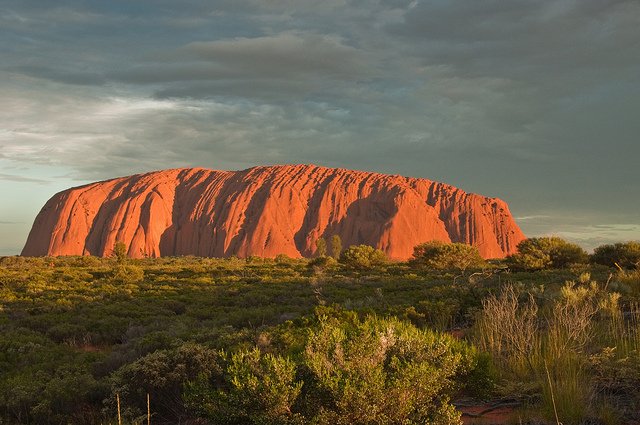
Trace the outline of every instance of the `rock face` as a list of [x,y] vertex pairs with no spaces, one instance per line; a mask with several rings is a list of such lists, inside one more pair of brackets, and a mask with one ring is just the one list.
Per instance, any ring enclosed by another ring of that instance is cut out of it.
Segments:
[[524,236],[510,214],[507,204],[501,200],[468,193],[448,185],[423,179],[305,165],[256,167],[236,172],[202,169],[174,169],[113,179],[66,190],[53,196],[38,214],[22,253],[26,256],[63,255],[111,255],[115,242],[124,241],[131,257],[189,255],[222,257],[232,255],[273,257],[281,253],[291,257],[312,256],[317,238],[340,235],[344,247],[354,244],[368,244],[381,249],[394,259],[409,259],[416,244],[432,240],[463,242],[477,246],[484,258],[498,258],[513,253]]

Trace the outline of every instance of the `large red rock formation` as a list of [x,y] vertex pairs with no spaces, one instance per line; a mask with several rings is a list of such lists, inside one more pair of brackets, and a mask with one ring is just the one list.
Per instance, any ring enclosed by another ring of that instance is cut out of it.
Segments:
[[432,240],[463,242],[476,245],[485,258],[503,257],[513,252],[524,236],[514,221],[505,201],[468,193],[448,185],[423,179],[305,165],[285,165],[252,168],[235,172],[204,169],[174,169],[113,179],[66,190],[53,196],[38,214],[22,253],[27,256],[60,255],[110,255],[117,240],[124,242],[132,257],[189,255],[208,256],[255,255],[269,257],[284,254],[293,257],[312,256],[317,238],[339,235],[345,247],[354,244],[367,244],[380,248],[392,258],[408,259],[417,244]]

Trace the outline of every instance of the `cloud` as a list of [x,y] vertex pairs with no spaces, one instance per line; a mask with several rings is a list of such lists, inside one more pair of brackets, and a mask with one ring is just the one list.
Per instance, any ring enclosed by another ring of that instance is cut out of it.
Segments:
[[633,223],[640,206],[640,197],[636,196],[640,97],[640,5],[635,1],[592,0],[524,1],[331,0],[324,2],[225,0],[211,3],[203,0],[133,2],[122,0],[103,2],[9,0],[0,14],[2,61],[0,72],[0,159],[27,164],[49,164],[78,179],[99,179],[168,167],[191,166],[236,169],[258,164],[304,162],[426,177],[454,184],[464,189],[506,199],[530,235],[569,229],[573,222],[585,228],[593,223]]
[[402,21],[387,26],[388,33],[404,41],[399,47],[405,56],[416,58],[422,63],[425,75],[434,77],[436,84],[447,79],[460,85],[452,99],[474,102],[475,89],[492,86],[497,102],[485,106],[484,122],[492,122],[507,129],[528,132],[532,139],[546,138],[544,125],[549,118],[568,109],[574,113],[585,104],[599,101],[598,97],[625,82],[636,87],[639,82],[640,48],[637,43],[640,8],[639,2],[616,0],[588,0],[577,2],[571,0],[515,1],[506,2],[495,0],[477,2],[453,1],[419,1],[405,13]]
[[68,84],[83,85],[102,85],[106,83],[105,77],[101,75],[88,72],[68,71],[56,70],[45,66],[29,65],[6,67],[5,71],[21,74],[27,76]]
[[[426,55],[425,62],[437,61],[456,67],[458,72],[468,75],[498,74],[536,78],[528,72],[533,68],[544,72],[537,77],[542,80],[550,72],[560,72],[578,67],[614,71],[620,70],[620,65],[637,64],[637,59],[628,55],[625,49],[636,46],[637,27],[640,5],[636,2],[628,0],[587,0],[579,2],[568,0],[546,0],[535,2],[519,0],[506,3],[498,0],[469,3],[462,0],[447,1],[418,1],[416,6],[407,11],[403,22],[388,26],[391,33],[401,35],[409,39],[420,39],[422,44],[410,44],[409,48],[418,48]],[[502,67],[509,63],[513,67]]]
[[221,64],[241,73],[247,73],[286,78],[303,74],[313,74],[332,77],[345,77],[350,78],[360,76],[366,72],[365,63],[362,59],[363,53],[352,47],[345,45],[339,37],[331,35],[322,35],[302,33],[283,33],[272,36],[190,43],[180,50],[187,56]]
[[528,216],[522,216],[516,217],[514,218],[518,221],[525,221],[534,220],[547,219],[552,217],[548,215],[530,215]]
[[[186,166],[201,166],[217,168],[244,168],[258,164],[319,161],[333,157],[336,152],[349,152],[344,143],[352,136],[348,126],[348,112],[327,104],[311,102],[296,106],[262,104],[244,100],[202,101],[183,99],[154,100],[142,97],[137,98],[76,96],[71,94],[52,94],[44,97],[37,91],[31,99],[9,95],[0,99],[0,107],[10,112],[0,120],[0,125],[11,130],[0,134],[0,143],[5,159],[32,164],[43,164],[70,167],[75,179],[100,179],[157,169]],[[298,157],[292,151],[292,144],[299,143]]]
[[250,38],[244,37],[220,40],[192,42],[173,50],[157,54],[155,59],[130,68],[111,73],[110,78],[123,83],[162,86],[156,90],[156,96],[161,98],[170,97],[203,98],[217,96],[231,96],[249,98],[261,98],[296,99],[314,92],[333,90],[346,83],[375,77],[374,64],[369,62],[364,52],[346,44],[340,37],[301,32],[285,32],[279,34]]
[[558,231],[553,234],[579,244],[588,249],[593,249],[598,246],[622,241],[635,240],[640,242],[640,224],[600,224],[596,225],[591,225],[580,227],[570,227],[566,230]]
[[46,184],[50,183],[49,181],[30,177],[17,175],[2,173],[0,173],[0,180],[16,182],[25,183],[29,183]]

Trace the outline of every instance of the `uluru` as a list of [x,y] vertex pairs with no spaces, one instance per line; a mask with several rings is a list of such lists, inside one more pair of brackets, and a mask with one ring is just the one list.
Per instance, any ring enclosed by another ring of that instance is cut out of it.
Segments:
[[525,237],[513,218],[506,203],[499,199],[468,193],[449,185],[424,179],[309,165],[255,166],[242,171],[222,171],[200,168],[171,169],[112,179],[69,189],[54,195],[45,205],[37,216],[22,252],[23,256],[111,255],[114,245],[120,241],[125,244],[131,257],[148,257],[190,255],[214,257],[251,256],[273,257],[281,253],[291,257],[313,256],[317,239],[340,235],[343,245],[368,244],[383,250],[390,258],[402,260],[409,258],[415,245],[428,241],[462,242],[476,246],[484,258],[500,258],[515,252],[517,244]]

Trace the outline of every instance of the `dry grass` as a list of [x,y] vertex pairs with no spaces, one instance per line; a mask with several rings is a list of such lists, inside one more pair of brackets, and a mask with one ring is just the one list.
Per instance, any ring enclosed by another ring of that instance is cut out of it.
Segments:
[[534,360],[539,355],[541,346],[538,329],[538,306],[530,293],[525,303],[520,303],[516,291],[512,285],[506,285],[498,296],[492,295],[482,301],[482,313],[476,323],[476,343],[480,349],[493,354],[501,369],[506,369],[514,372],[517,377],[527,377],[535,369]]
[[[601,391],[593,364],[593,354],[608,350],[607,365],[627,361],[630,356],[637,358],[640,352],[640,309],[635,305],[625,311],[620,307],[620,294],[605,291],[586,274],[579,277],[579,283],[567,282],[557,294],[545,294],[537,299],[530,293],[520,292],[511,285],[506,285],[500,292],[485,299],[474,330],[475,342],[479,348],[491,354],[501,375],[504,388],[513,393],[519,387],[530,394],[520,394],[524,400],[538,399],[548,420],[556,421],[556,412],[560,422],[566,425],[579,423],[596,418],[603,423],[616,423],[624,412],[613,410]],[[626,377],[605,380],[607,389],[629,386],[628,381],[634,382],[632,377]]]

